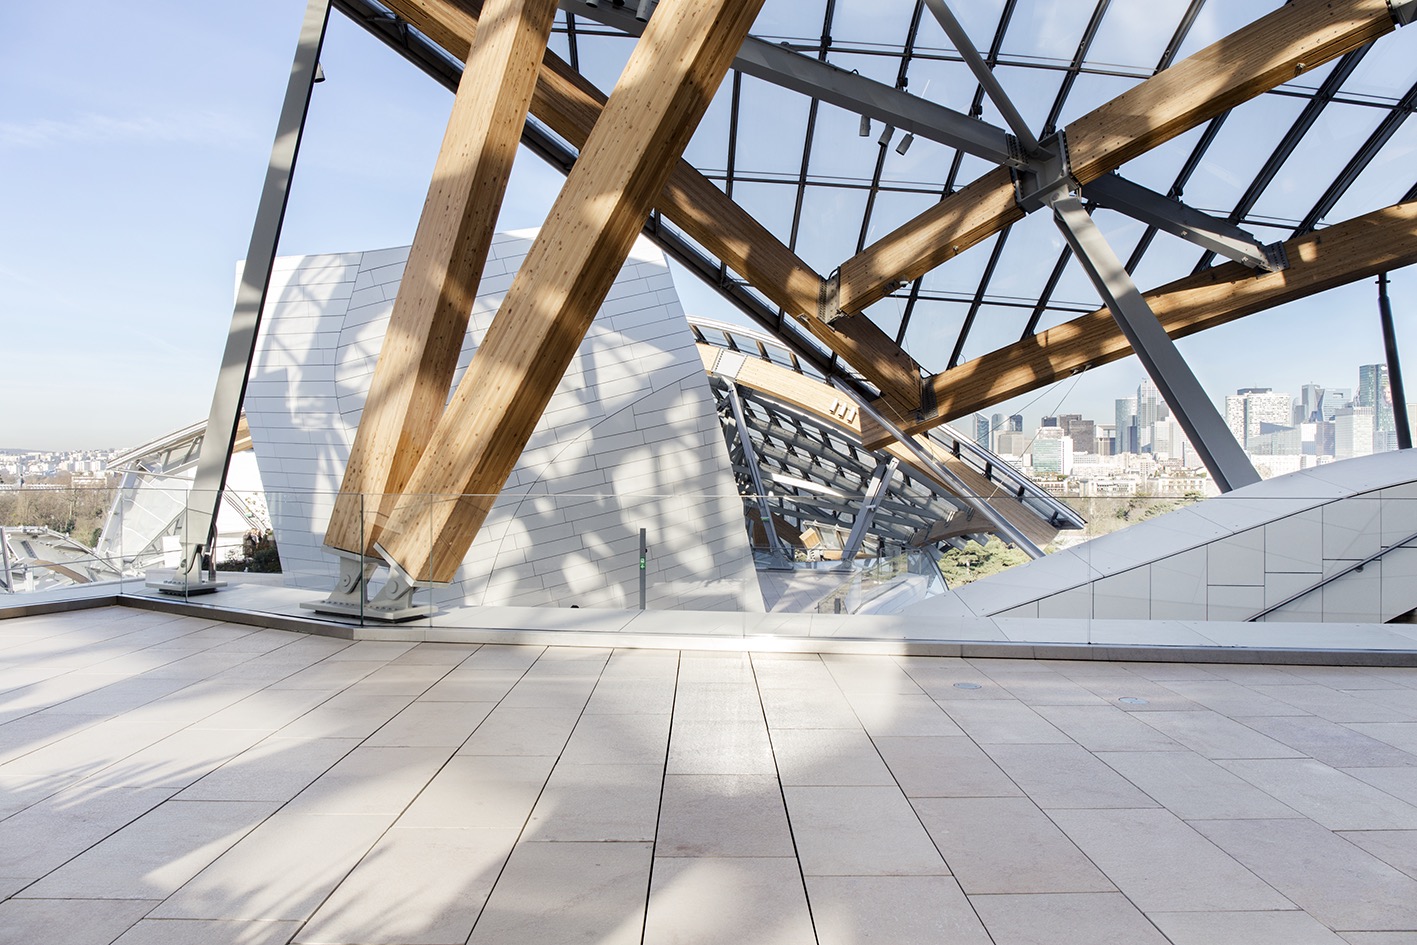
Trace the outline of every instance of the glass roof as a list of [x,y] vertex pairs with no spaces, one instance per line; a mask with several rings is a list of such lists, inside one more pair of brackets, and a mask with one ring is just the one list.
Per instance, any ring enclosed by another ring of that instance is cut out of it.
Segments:
[[[1120,167],[1126,178],[1248,228],[1263,241],[1281,240],[1412,197],[1417,187],[1417,122],[1405,121],[1417,103],[1417,29],[1408,29],[1300,75]],[[860,114],[752,76],[729,72],[684,156],[824,277],[854,254],[996,166],[919,135],[905,145],[903,133],[872,119],[864,136]],[[1274,0],[956,0],[950,6],[1035,134],[1042,135],[1069,123],[1173,63],[1278,9]],[[990,237],[870,307],[867,314],[931,373],[987,352],[1100,306],[1099,298],[1046,213],[1035,213],[1004,233]],[[1002,128],[1003,120],[922,0],[765,0],[752,32],[757,37]],[[1111,211],[1097,211],[1097,222],[1144,291],[1214,263],[1211,253]],[[580,0],[565,0],[554,31],[552,49],[608,94],[633,48],[633,39],[600,21]]]

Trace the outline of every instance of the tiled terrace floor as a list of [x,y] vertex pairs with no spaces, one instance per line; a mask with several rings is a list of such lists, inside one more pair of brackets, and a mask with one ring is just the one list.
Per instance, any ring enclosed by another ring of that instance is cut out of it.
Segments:
[[1417,669],[1029,661],[349,642],[123,608],[0,620],[0,943],[260,943],[764,943],[984,943],[1388,945],[1417,942]]

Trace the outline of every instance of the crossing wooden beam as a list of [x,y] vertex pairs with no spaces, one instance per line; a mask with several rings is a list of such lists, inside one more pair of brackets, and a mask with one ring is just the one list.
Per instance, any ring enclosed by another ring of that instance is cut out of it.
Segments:
[[[1294,0],[1150,78],[1067,126],[1064,133],[1072,176],[1082,185],[1092,181],[1151,149],[1260,94],[1394,30],[1396,26],[1387,0]],[[889,294],[896,285],[913,280],[1021,218],[1025,213],[1015,202],[1009,170],[1001,168],[988,173],[842,263],[838,304],[844,312],[858,312]]]
[[[1227,263],[1168,284],[1145,294],[1149,305],[1171,337],[1183,337],[1344,284],[1417,263],[1417,201],[1386,208],[1285,242],[1290,268],[1280,272],[1258,272],[1236,263]],[[939,412],[925,420],[906,425],[907,432],[917,433],[1043,387],[1075,373],[1126,357],[1133,352],[1108,310],[1103,308],[945,371],[930,379]]]
[[754,19],[763,0],[662,0],[646,27],[477,352],[432,435],[379,541],[380,551],[415,581],[450,582],[519,456]]
[[[679,158],[655,204],[664,217],[742,277],[881,390],[898,410],[912,410],[920,401],[921,369],[905,351],[865,316],[843,318],[830,325],[820,318],[823,278],[744,209],[689,164]],[[546,52],[530,107],[534,116],[575,147],[582,149],[606,102],[604,94],[553,53]],[[386,6],[457,58],[463,58],[477,32],[480,5],[464,0],[387,0]]]
[[486,0],[481,27],[465,53],[465,67],[376,367],[325,541],[328,546],[357,554],[372,554],[381,524],[404,489],[443,411],[456,366],[557,6],[556,0]]

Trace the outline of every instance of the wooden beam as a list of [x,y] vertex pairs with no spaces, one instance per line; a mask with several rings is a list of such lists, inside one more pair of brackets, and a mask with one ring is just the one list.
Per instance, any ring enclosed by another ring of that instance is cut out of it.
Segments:
[[[725,193],[681,158],[676,163],[655,205],[667,219],[746,280],[886,394],[895,409],[912,411],[920,403],[921,371],[917,363],[865,316],[840,319],[830,326],[818,317],[823,278]],[[547,51],[530,108],[534,116],[575,147],[582,148],[604,106],[606,96],[553,53]],[[466,0],[389,0],[385,5],[456,57],[463,58],[477,31],[477,7]]]
[[[1168,284],[1146,294],[1147,301],[1171,337],[1183,337],[1344,284],[1417,263],[1417,201],[1392,206],[1284,243],[1291,267],[1278,273],[1257,272],[1232,262]],[[1107,309],[1103,308],[965,363],[930,379],[938,405],[938,414],[907,427],[908,432],[917,433],[1053,383],[1079,371],[1124,358],[1133,352]]]
[[487,0],[482,27],[469,47],[462,77],[335,506],[325,538],[327,546],[358,554],[372,554],[381,524],[406,486],[446,402],[503,198],[557,6],[556,0]]
[[[1143,82],[1067,126],[1065,133],[1072,176],[1083,185],[1228,109],[1395,29],[1387,0],[1294,0]],[[889,294],[895,285],[913,280],[1021,218],[1025,212],[1016,205],[1009,172],[1001,167],[988,173],[841,264],[839,307],[844,312],[857,312]]]
[[380,539],[380,550],[415,581],[450,582],[503,486],[665,184],[755,18],[762,0],[662,0],[634,49],[617,84],[423,454]]

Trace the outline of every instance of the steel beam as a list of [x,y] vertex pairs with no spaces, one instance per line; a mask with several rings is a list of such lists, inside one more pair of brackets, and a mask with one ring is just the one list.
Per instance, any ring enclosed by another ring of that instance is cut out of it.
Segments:
[[1025,154],[1031,155],[1039,151],[1039,142],[995,76],[992,69],[974,45],[963,26],[953,14],[944,0],[925,0],[926,4],[968,66],[991,101],[998,110],[1023,147]]
[[[1005,130],[885,84],[797,52],[788,47],[749,36],[742,46],[732,67],[754,77],[890,125],[896,128],[999,164],[1023,168],[1027,162],[1009,144],[1009,135]],[[586,19],[592,19],[633,36],[642,34],[645,24],[637,20],[628,6],[618,7],[604,3],[591,7],[582,0],[561,0],[562,7]]]
[[1083,196],[1097,205],[1123,213],[1150,226],[1172,234],[1248,267],[1272,272],[1284,270],[1289,265],[1281,243],[1263,244],[1249,232],[1229,222],[1212,216],[1113,173],[1104,175],[1089,183],[1082,190]]
[[161,589],[177,593],[189,592],[200,587],[203,558],[211,555],[215,526],[255,349],[261,317],[276,254],[291,183],[327,25],[331,0],[308,0],[240,282],[192,487],[189,492],[182,564],[175,580],[161,584]]
[[888,490],[899,465],[899,460],[892,457],[889,461],[882,459],[874,470],[847,539],[842,548],[840,570],[853,570],[850,563],[858,554],[875,515]]
[[1058,226],[1146,370],[1222,493],[1258,482],[1260,478],[1208,396],[1079,199],[1071,195],[1059,195],[1050,202]]
[[765,532],[771,553],[790,562],[791,558],[784,550],[775,528],[771,509],[761,476],[761,471],[755,449],[751,441],[750,428],[747,422],[740,395],[736,384],[729,380],[727,384],[727,396],[735,419],[738,438],[755,493],[754,497]]

